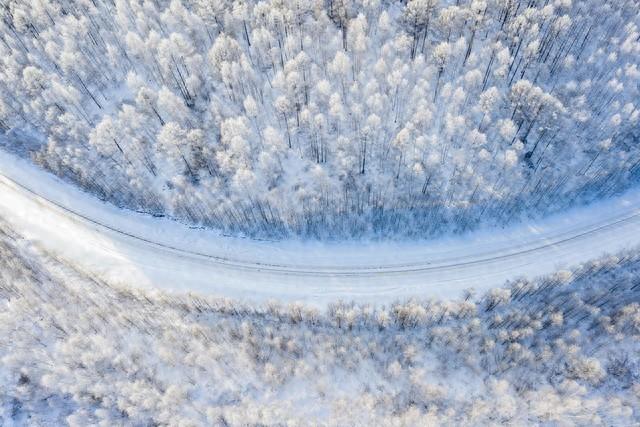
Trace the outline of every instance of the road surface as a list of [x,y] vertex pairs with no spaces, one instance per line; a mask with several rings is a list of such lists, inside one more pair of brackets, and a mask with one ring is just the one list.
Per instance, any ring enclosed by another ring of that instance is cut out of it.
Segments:
[[169,219],[157,218],[121,209],[102,202],[13,155],[0,151],[0,217],[22,236],[34,244],[84,271],[110,283],[210,294],[258,302],[267,300],[302,301],[320,306],[339,299],[375,303],[388,303],[398,299],[432,297],[455,298],[468,288],[482,291],[503,285],[506,281],[521,276],[533,277],[569,267],[600,256],[640,245],[640,190],[633,190],[613,199],[578,208],[537,221],[497,230],[481,230],[465,235],[419,242],[322,243],[298,241],[278,242],[262,241],[224,236],[213,231],[194,228]]

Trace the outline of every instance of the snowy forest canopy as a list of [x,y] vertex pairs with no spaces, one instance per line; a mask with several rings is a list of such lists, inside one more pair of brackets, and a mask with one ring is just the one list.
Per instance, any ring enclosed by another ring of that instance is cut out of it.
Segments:
[[443,426],[526,425],[625,426],[638,425],[640,406],[640,254],[636,251],[587,263],[578,269],[535,280],[520,280],[480,297],[469,296],[463,301],[409,301],[386,307],[337,303],[324,312],[300,304],[248,306],[233,301],[193,294],[180,295],[107,284],[88,277],[51,258],[0,224],[0,405],[0,425],[139,426]]
[[610,194],[633,183],[640,170],[640,28],[640,8],[637,0],[431,0],[391,1],[369,0],[273,0],[269,1],[175,0],[0,0],[0,130],[13,137],[14,145],[48,169],[123,207],[170,215],[194,223],[257,236],[432,235],[445,229],[465,230],[483,221],[502,223],[529,214],[545,212]]

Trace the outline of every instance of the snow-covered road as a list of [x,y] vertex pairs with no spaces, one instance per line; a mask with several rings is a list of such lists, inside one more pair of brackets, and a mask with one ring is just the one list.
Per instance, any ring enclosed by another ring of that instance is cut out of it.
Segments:
[[223,236],[212,231],[192,228],[178,222],[123,210],[102,202],[19,158],[0,150],[0,217],[16,231],[39,247],[106,281],[181,291],[193,291],[255,301],[270,299],[295,300],[321,305],[338,299],[382,303],[409,297],[458,297],[464,289],[473,288],[479,291],[502,285],[506,280],[521,276],[531,277],[574,265],[601,255],[640,245],[640,190],[630,191],[614,199],[576,209],[538,221],[498,230],[482,230],[466,235],[421,242],[326,243],[297,241],[281,242],[260,241]]

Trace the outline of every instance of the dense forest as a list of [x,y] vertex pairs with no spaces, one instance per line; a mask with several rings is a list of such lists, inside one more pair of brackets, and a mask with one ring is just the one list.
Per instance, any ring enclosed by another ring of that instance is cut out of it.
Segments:
[[277,237],[292,235],[320,237],[433,235],[444,230],[463,231],[483,222],[499,224],[606,196],[634,183],[640,174],[640,8],[637,0],[239,0],[0,0],[0,129],[12,149],[30,156],[45,168],[118,205],[246,235]]
[[377,307],[345,303],[335,304],[323,311],[299,304],[251,306],[228,300],[197,295],[170,294],[125,286],[116,287],[91,279],[43,253],[4,227],[0,239],[0,401],[0,425],[141,426],[415,426],[542,425],[637,426],[640,406],[640,255],[637,251],[590,262],[577,269],[534,280],[519,279],[485,295],[469,295],[458,301],[411,301]]

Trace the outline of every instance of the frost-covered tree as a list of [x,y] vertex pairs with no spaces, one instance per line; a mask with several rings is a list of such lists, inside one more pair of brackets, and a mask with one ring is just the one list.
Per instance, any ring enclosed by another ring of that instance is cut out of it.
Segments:
[[22,141],[39,164],[122,206],[176,216],[188,221],[252,235],[325,237],[419,235],[465,230],[482,222],[504,223],[528,214],[540,214],[607,195],[636,183],[640,172],[638,144],[640,121],[639,97],[640,19],[636,1],[413,0],[409,1],[336,0],[211,2],[196,0],[149,1],[5,0],[0,11],[0,130],[31,141],[12,140],[13,148],[22,153]]
[[[635,251],[598,259],[576,268],[533,280],[518,279],[482,296],[469,292],[457,300],[414,300],[397,302],[387,306],[337,302],[322,310],[299,303],[248,304],[212,296],[151,291],[125,282],[115,286],[93,279],[42,252],[0,222],[0,389],[0,424],[5,425],[250,425],[430,425],[547,424],[636,425],[640,406],[638,383],[640,360],[640,301],[638,290],[640,255]],[[265,139],[284,146],[282,135],[265,130]],[[325,178],[315,164],[312,173],[318,184]],[[244,183],[251,182],[254,171],[245,170]]]

